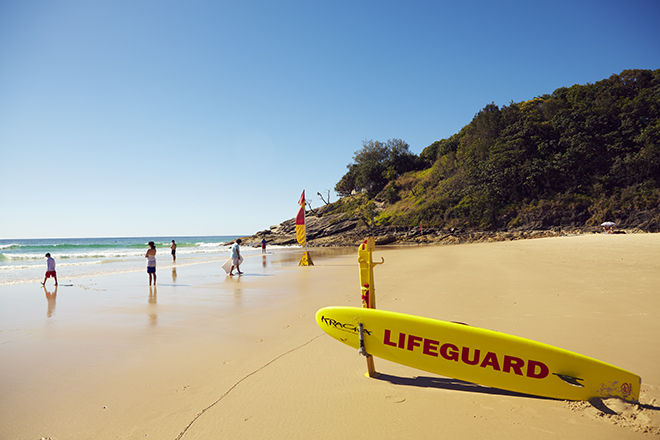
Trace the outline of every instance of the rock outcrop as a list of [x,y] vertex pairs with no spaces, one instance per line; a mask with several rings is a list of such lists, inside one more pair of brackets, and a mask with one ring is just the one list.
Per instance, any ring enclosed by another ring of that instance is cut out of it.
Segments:
[[[377,245],[454,244],[481,242],[509,241],[514,240],[602,232],[601,227],[545,227],[539,230],[529,226],[511,230],[497,231],[474,231],[458,229],[422,228],[417,227],[367,226],[362,220],[355,218],[347,218],[342,214],[329,214],[317,216],[309,214],[306,219],[307,238],[308,246],[313,247],[346,246],[357,246],[370,236],[375,237]],[[264,238],[270,245],[297,245],[295,231],[295,219],[290,219],[280,224],[272,226],[268,229],[258,232],[252,236],[242,237],[243,245],[258,247]],[[644,232],[634,228],[628,232]]]

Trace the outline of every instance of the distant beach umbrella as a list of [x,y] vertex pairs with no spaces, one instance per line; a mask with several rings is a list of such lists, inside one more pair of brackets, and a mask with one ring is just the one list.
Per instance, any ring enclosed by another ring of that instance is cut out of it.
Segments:
[[609,221],[602,223],[601,226],[606,227],[611,226],[615,226],[616,224],[616,223]]

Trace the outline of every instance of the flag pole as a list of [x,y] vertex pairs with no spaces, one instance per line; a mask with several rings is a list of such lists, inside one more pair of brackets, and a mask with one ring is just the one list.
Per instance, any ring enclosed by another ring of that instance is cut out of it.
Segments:
[[[381,262],[374,262],[372,259],[372,254],[375,249],[375,241],[374,237],[368,237],[358,248],[359,277],[360,281],[361,297],[363,308],[376,309],[375,287],[373,269],[374,266],[384,263],[384,258],[381,257]],[[378,377],[379,373],[375,369],[373,358],[365,349],[362,328],[362,323],[359,323],[359,331],[361,344],[359,353],[367,357],[367,373],[364,374],[368,377]]]
[[[300,214],[300,210],[302,210],[302,222],[303,240],[304,250],[299,266],[314,266],[313,262],[309,254],[308,250],[306,234],[306,206],[305,191],[304,189],[299,202],[300,207],[298,216]],[[297,221],[296,227],[300,226]]]

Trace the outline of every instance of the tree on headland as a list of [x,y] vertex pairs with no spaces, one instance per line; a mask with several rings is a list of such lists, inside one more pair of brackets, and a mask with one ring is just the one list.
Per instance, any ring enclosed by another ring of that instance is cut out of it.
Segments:
[[335,186],[335,191],[341,196],[346,196],[356,192],[364,191],[372,196],[377,194],[391,181],[409,171],[417,169],[421,162],[417,156],[409,151],[409,144],[399,139],[390,139],[386,143],[371,140],[363,142],[363,146],[361,150],[355,152],[352,163],[347,166],[348,171]]
[[322,200],[325,205],[329,205],[330,203],[330,190],[326,190],[327,194],[326,193],[327,201],[326,200],[323,195],[319,192],[317,192],[317,194],[321,200]]

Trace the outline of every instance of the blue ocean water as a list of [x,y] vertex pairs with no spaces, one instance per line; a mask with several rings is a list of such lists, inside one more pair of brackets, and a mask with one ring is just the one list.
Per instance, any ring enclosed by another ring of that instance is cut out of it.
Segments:
[[42,281],[46,268],[45,253],[50,253],[56,262],[56,270],[61,283],[64,279],[137,271],[142,271],[146,265],[145,255],[148,241],[154,241],[157,249],[157,259],[159,266],[172,263],[170,247],[173,239],[177,245],[177,265],[214,261],[228,256],[231,248],[225,244],[238,236],[188,236],[186,237],[131,237],[97,238],[43,239],[0,239],[0,285]]

